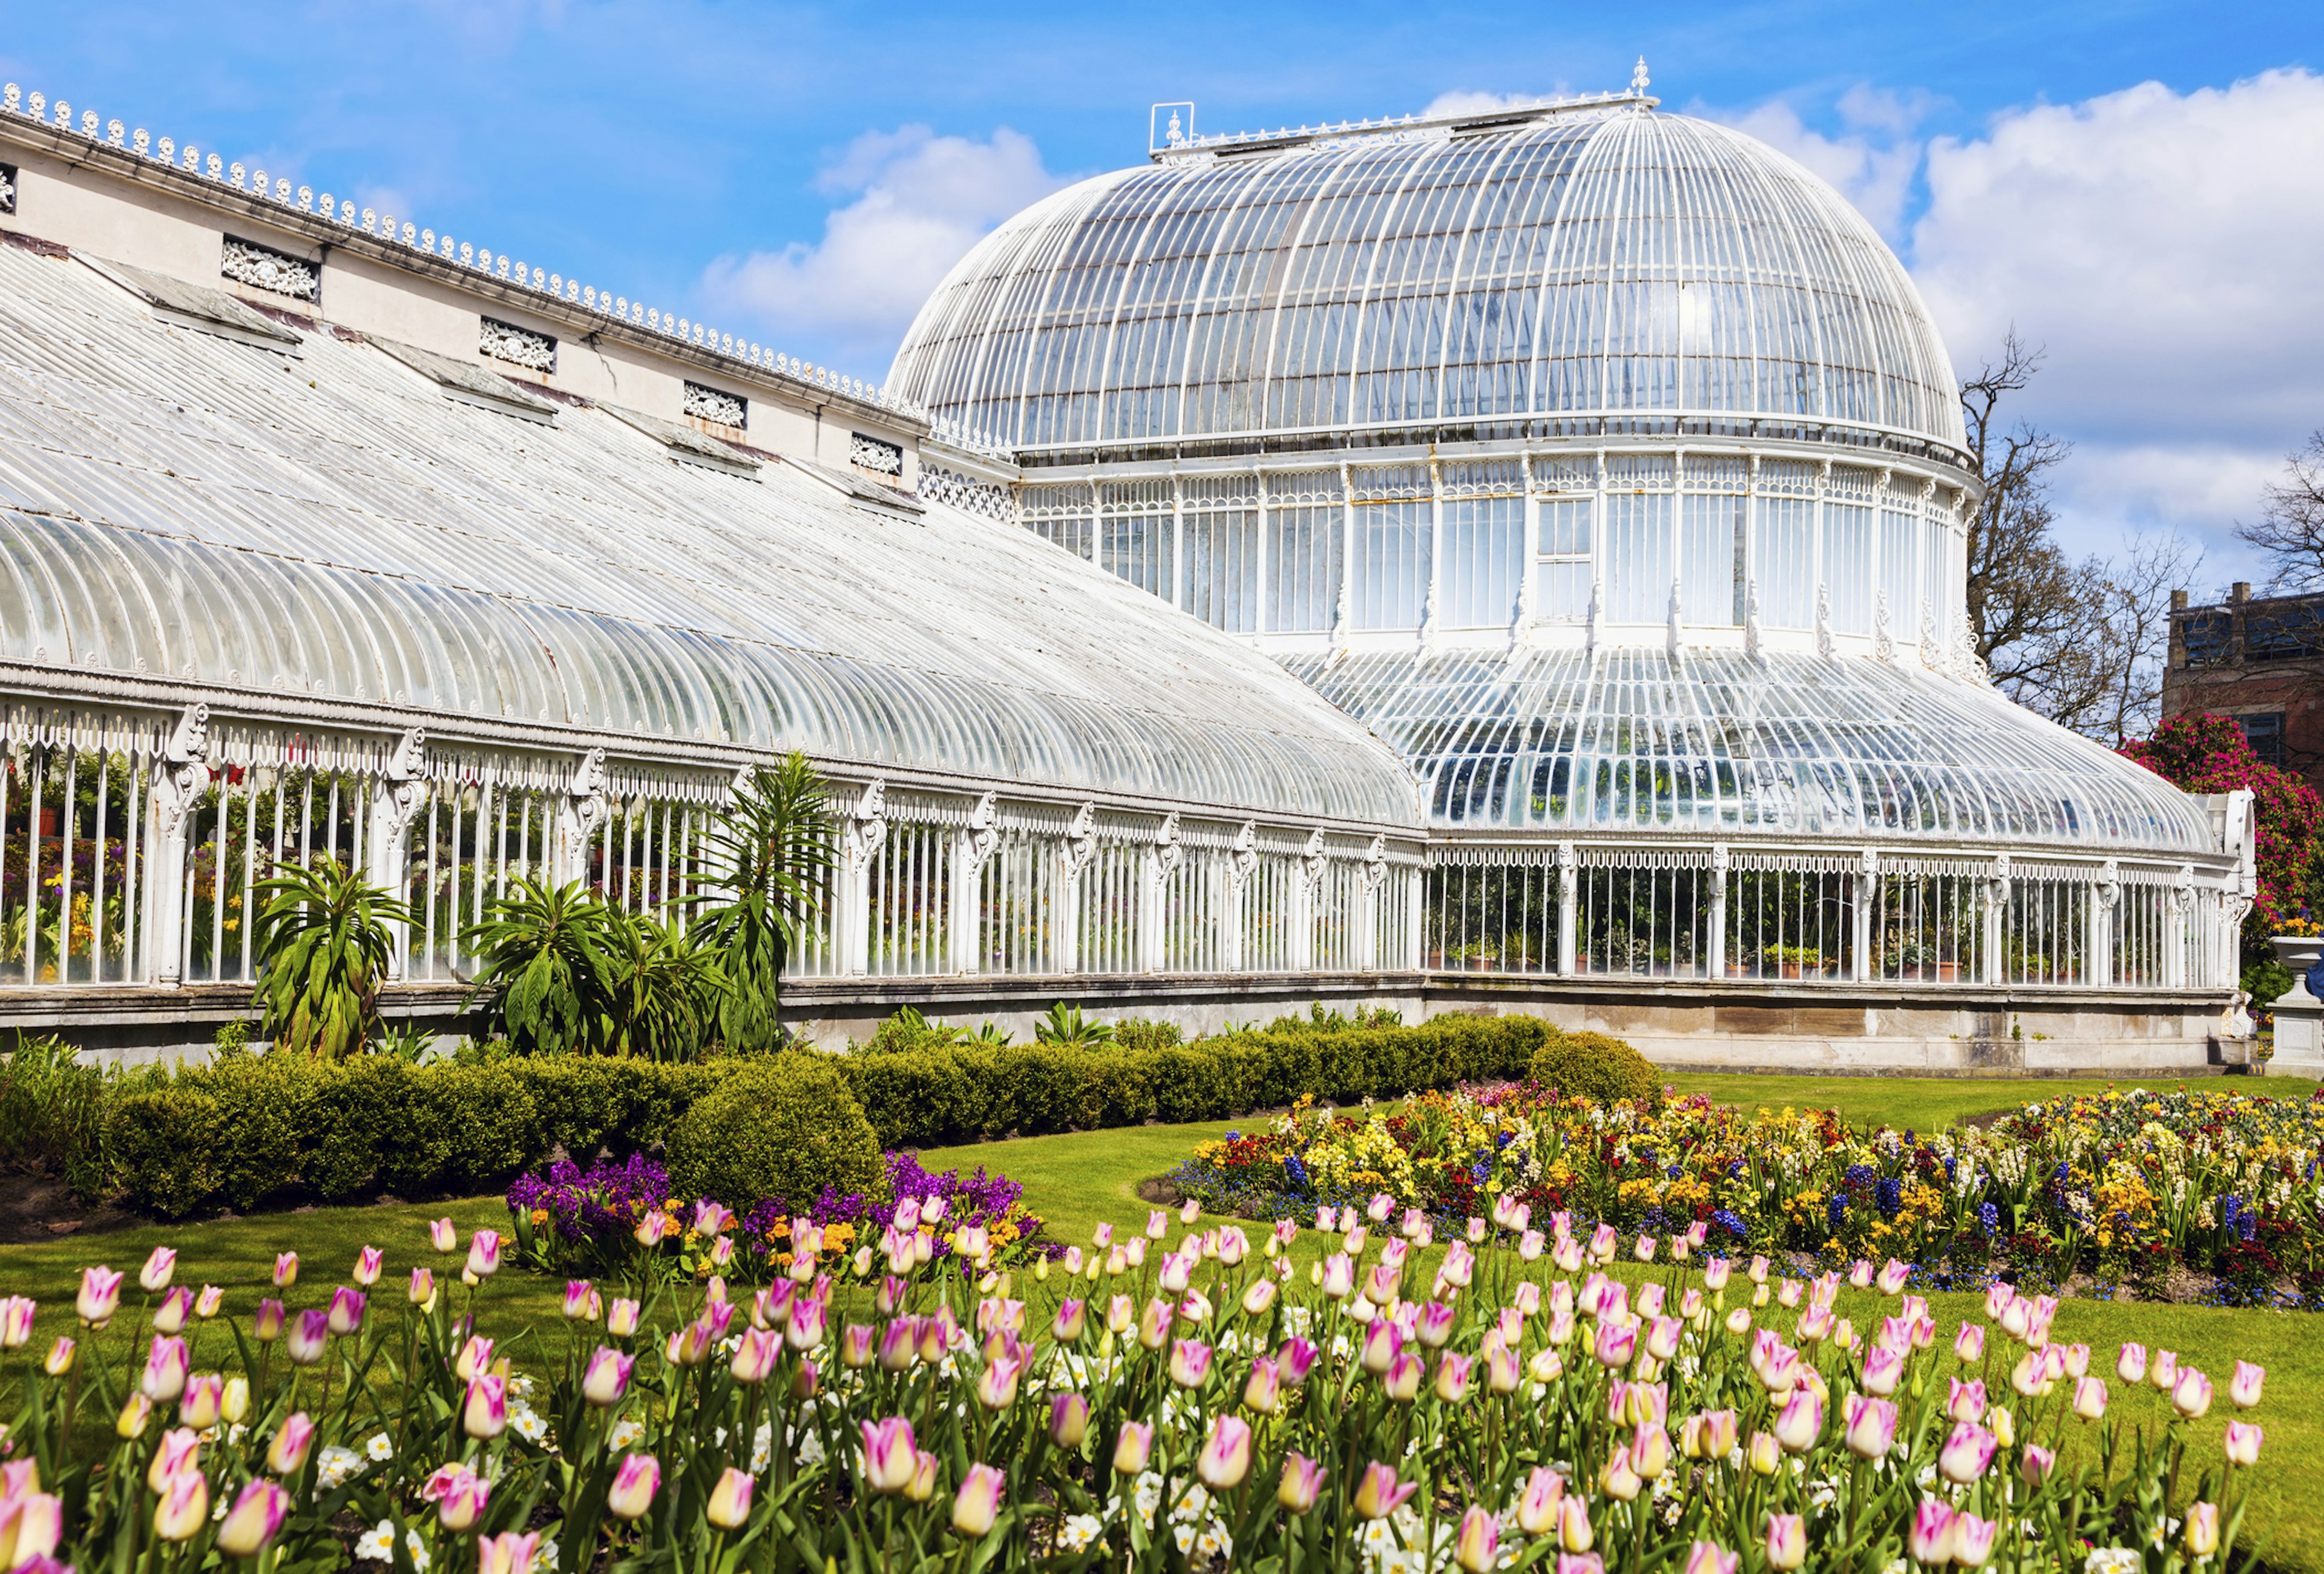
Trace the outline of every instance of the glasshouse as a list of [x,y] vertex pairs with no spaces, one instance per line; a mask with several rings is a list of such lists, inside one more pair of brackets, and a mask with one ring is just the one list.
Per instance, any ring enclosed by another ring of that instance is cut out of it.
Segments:
[[1209,1027],[1319,1000],[1432,1012],[1517,1009],[1620,1032],[1665,1063],[1928,1068],[2195,1067],[2237,1055],[2236,931],[2254,888],[2248,795],[2202,799],[2003,700],[1966,640],[1964,521],[1978,499],[1948,356],[1901,264],[1837,192],[1740,133],[1657,111],[1642,81],[1631,93],[1494,114],[1208,138],[1176,125],[1144,165],[1065,189],[1001,226],[930,297],[882,388],[11,84],[0,115],[0,686],[7,743],[0,890],[0,1021],[134,1050],[198,1042],[250,1009],[255,889],[277,861],[337,857],[411,901],[385,1008],[456,1032],[475,961],[463,936],[513,879],[577,879],[632,910],[685,910],[706,836],[752,767],[799,750],[833,787],[835,855],[782,1006],[817,1041],[840,1043],[905,1004],[947,1020],[1021,1022],[1057,999]]

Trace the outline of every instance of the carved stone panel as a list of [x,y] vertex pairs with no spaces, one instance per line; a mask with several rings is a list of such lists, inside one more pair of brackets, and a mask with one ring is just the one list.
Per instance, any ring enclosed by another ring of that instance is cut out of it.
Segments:
[[0,162],[0,214],[12,215],[15,213],[19,175],[17,166]]

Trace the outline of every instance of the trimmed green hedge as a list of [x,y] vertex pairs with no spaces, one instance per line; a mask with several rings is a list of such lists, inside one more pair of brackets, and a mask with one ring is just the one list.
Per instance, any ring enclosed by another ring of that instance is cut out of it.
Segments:
[[[113,1099],[106,1128],[121,1186],[134,1207],[169,1218],[221,1205],[246,1210],[296,1184],[335,1202],[383,1190],[399,1195],[470,1194],[494,1189],[561,1151],[576,1158],[663,1148],[696,1099],[764,1059],[745,1056],[684,1065],[597,1057],[521,1057],[416,1067],[387,1055],[330,1063],[288,1055],[239,1056],[143,1078]],[[1594,1059],[1604,1039],[1565,1034],[1536,1017],[1451,1016],[1415,1026],[1328,1028],[1288,1025],[1155,1048],[964,1045],[829,1059],[886,1148],[916,1148],[991,1137],[1139,1124],[1216,1119],[1291,1103],[1303,1095],[1342,1105],[1483,1079],[1523,1077],[1551,1047]]]

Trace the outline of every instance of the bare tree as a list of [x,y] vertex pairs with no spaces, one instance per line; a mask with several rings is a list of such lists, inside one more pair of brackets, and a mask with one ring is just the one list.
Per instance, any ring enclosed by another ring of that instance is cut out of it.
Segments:
[[[2003,693],[2067,727],[2116,745],[2150,730],[2157,713],[2168,641],[2170,591],[2188,585],[2200,564],[2200,553],[2176,533],[2136,538],[2121,560],[2093,556],[2075,564],[2053,539],[2048,473],[2071,452],[2070,443],[2022,421],[2010,421],[2006,406],[2035,377],[2044,353],[2009,332],[1997,362],[1987,362],[1960,391],[1970,445],[1986,492],[1969,525],[1967,606],[1977,649]],[[2324,538],[2324,509],[2319,509],[2319,538]]]
[[2324,428],[2310,435],[2304,446],[2287,456],[2287,480],[2266,487],[2264,510],[2258,521],[2238,525],[2236,534],[2263,555],[2271,566],[2270,588],[2283,590],[2310,590],[2324,584]]
[[[2077,639],[2094,590],[2050,536],[2053,515],[2048,494],[2047,473],[2070,452],[2070,444],[2020,421],[2005,426],[2004,403],[2030,384],[2044,355],[2039,346],[2029,346],[2012,331],[2005,337],[1999,362],[1987,362],[1960,390],[1969,446],[1984,483],[1984,495],[1969,522],[1967,547],[1967,609],[1978,652],[2004,692],[2028,704],[2031,695],[2085,687],[2077,672]],[[2086,703],[2078,693],[2070,696],[2071,707]]]

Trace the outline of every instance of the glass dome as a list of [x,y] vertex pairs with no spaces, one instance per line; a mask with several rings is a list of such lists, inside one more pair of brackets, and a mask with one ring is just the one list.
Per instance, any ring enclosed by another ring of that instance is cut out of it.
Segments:
[[973,441],[1026,456],[1167,446],[1296,446],[1302,435],[1363,430],[1554,436],[1652,429],[1620,423],[1646,416],[1720,431],[1780,430],[1949,458],[1963,441],[1951,366],[1926,309],[1904,269],[1868,223],[1821,179],[1749,136],[1700,120],[1646,113],[1644,102],[1525,119],[1163,153],[1157,164],[1101,176],[1058,193],[1003,225],[959,263],[922,309],[894,361],[887,387]]
[[2217,855],[2217,836],[2201,805],[2155,775],[2006,701],[1992,690],[1868,659],[1688,651],[1676,663],[1662,651],[1610,649],[1593,657],[1572,651],[1289,658],[1289,668],[1400,750],[1422,778],[1432,824],[1450,832],[1849,839],[1855,842],[2054,846],[2125,853]]

